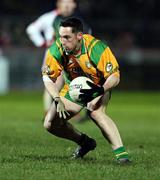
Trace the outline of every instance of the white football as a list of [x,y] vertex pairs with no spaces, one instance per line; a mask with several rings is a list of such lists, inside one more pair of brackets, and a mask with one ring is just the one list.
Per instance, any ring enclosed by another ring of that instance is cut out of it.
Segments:
[[90,86],[85,82],[88,81],[89,81],[93,83],[93,81],[88,78],[84,76],[79,76],[81,77],[78,77],[72,80],[69,86],[69,94],[72,99],[73,100],[77,102],[81,102],[80,101],[79,95],[81,94],[80,90],[83,89],[90,89]]

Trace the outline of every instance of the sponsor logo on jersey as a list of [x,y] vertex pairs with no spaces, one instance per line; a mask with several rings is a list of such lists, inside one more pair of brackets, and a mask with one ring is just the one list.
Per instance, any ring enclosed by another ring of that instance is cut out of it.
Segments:
[[106,64],[106,72],[111,72],[113,68],[112,62],[111,64],[110,62]]

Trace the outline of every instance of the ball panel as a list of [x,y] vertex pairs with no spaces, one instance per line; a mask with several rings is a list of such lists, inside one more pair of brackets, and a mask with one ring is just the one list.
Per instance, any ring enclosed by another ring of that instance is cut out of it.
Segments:
[[79,95],[81,94],[80,89],[90,89],[90,86],[85,82],[87,81],[94,82],[88,78],[84,76],[79,76],[81,77],[78,77],[72,80],[69,86],[69,94],[71,98],[75,101],[80,102]]

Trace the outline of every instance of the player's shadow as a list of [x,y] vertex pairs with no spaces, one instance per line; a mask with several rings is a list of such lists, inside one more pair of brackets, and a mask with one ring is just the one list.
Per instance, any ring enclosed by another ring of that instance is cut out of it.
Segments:
[[105,159],[99,159],[92,157],[86,157],[82,159],[72,159],[72,158],[68,156],[52,155],[43,156],[43,155],[30,154],[28,155],[22,155],[21,157],[26,161],[41,161],[46,162],[51,161],[49,162],[59,163],[64,161],[68,163],[74,163],[72,162],[80,164],[82,163],[85,164],[99,164],[104,165],[109,164],[107,165],[114,163],[110,161]]
[[22,155],[22,159],[23,158],[26,160],[41,161],[48,161],[59,162],[63,160],[67,160],[69,158],[67,156],[63,156],[49,155],[44,156],[42,155],[31,154],[27,155]]

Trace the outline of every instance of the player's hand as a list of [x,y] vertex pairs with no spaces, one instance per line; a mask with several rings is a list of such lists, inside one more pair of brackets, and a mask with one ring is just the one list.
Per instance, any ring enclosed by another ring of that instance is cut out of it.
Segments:
[[46,41],[46,43],[45,43],[47,48],[51,46],[53,44],[54,40],[49,40],[51,41]]
[[93,111],[99,108],[101,105],[102,96],[99,96],[97,97],[91,101],[87,103],[86,108],[88,109],[86,110]]
[[59,113],[59,117],[62,118],[66,119],[67,116],[66,115],[70,116],[68,115],[70,115],[66,110],[64,105],[60,98],[61,97],[57,97],[56,99],[55,97],[55,101],[57,104],[57,113]]
[[86,81],[87,83],[90,87],[90,89],[82,89],[80,90],[81,94],[79,95],[79,99],[80,98],[82,102],[87,103],[91,101],[95,98],[99,96],[104,94],[104,88],[101,86],[96,85],[93,83],[89,81]]
[[44,42],[41,46],[43,48],[48,48],[53,44],[54,40],[52,40]]

